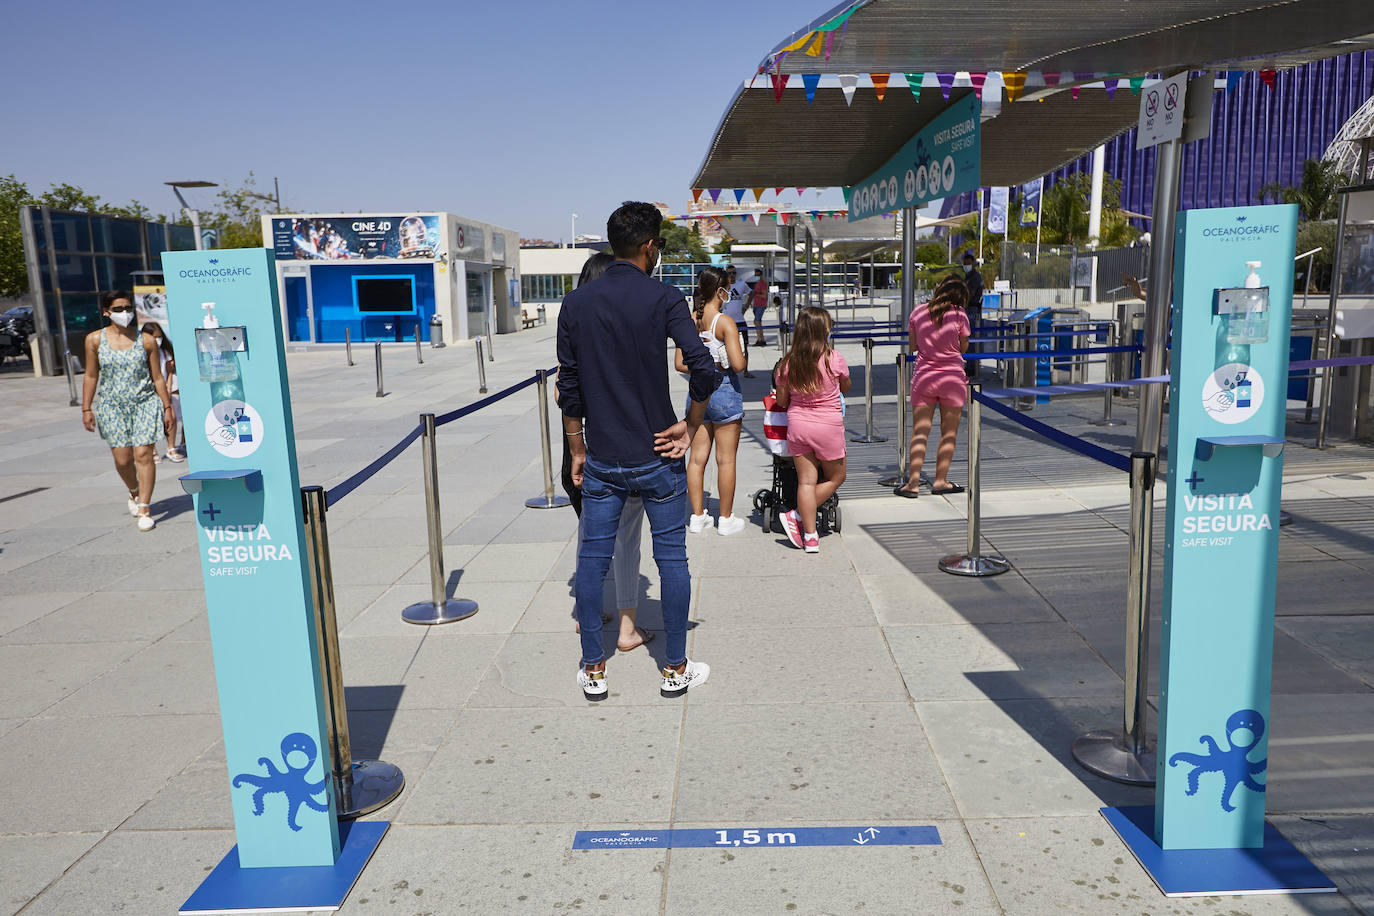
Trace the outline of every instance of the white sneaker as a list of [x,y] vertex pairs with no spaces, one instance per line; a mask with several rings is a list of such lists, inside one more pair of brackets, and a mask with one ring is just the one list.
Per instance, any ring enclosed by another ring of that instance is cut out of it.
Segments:
[[604,700],[608,693],[605,670],[595,671],[590,671],[585,667],[579,665],[578,674],[578,683],[582,690],[586,699],[590,701],[597,701]]
[[708,513],[703,514],[690,516],[688,527],[689,533],[700,533],[713,526],[713,519]]
[[149,531],[155,528],[156,523],[150,515],[139,515],[137,518],[137,528],[141,531]]
[[798,548],[803,548],[802,530],[799,515],[794,509],[782,514],[780,518],[785,533],[792,544]]
[[138,517],[138,504],[135,497],[131,496],[127,499],[127,506],[131,517]]
[[706,682],[709,676],[710,668],[706,663],[694,662],[688,659],[681,674],[672,667],[663,667],[662,672],[661,696],[665,698],[675,698],[683,695],[692,687],[696,687]]
[[719,534],[725,536],[736,534],[744,530],[746,526],[745,520],[741,518],[730,516],[720,517],[717,523],[717,529]]
[[819,554],[819,541],[817,533],[804,533],[803,538],[803,548],[806,554]]

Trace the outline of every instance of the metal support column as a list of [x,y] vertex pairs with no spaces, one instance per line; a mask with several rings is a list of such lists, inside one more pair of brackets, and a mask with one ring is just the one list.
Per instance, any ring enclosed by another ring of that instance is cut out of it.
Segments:
[[354,364],[352,353],[351,328],[345,327],[345,343],[346,361],[348,366],[353,366]]
[[1155,474],[1155,454],[1135,451],[1131,456],[1130,487],[1130,547],[1126,619],[1126,647],[1122,730],[1094,730],[1077,738],[1072,745],[1072,754],[1080,765],[1097,775],[1122,783],[1147,786],[1155,784],[1155,748],[1149,743],[1146,728],[1148,689],[1150,618],[1149,609],[1152,531],[1152,493]]
[[416,352],[417,364],[423,364],[421,336],[420,329],[420,324],[416,322],[414,331]]
[[479,393],[486,394],[488,390],[486,379],[484,354],[482,338],[480,336],[475,339],[476,358],[479,380]]
[[[1341,282],[1340,264],[1343,253],[1343,241],[1348,211],[1349,193],[1341,193],[1337,223],[1337,230],[1332,259],[1332,269],[1326,326],[1326,339],[1323,356],[1327,359],[1334,358],[1336,349],[1336,327],[1337,305]],[[1316,449],[1326,449],[1326,438],[1332,395],[1335,367],[1327,366],[1322,369],[1321,395],[1315,444]]]
[[896,475],[880,480],[880,485],[886,487],[904,487],[908,481],[911,432],[908,428],[907,407],[910,397],[909,366],[909,358],[905,352],[899,352],[895,358],[898,372],[897,401],[897,446],[898,466]]
[[435,414],[425,413],[420,416],[423,429],[421,444],[426,506],[429,562],[431,585],[431,600],[410,605],[401,612],[404,622],[421,625],[434,625],[452,622],[472,616],[480,609],[476,601],[464,599],[448,599],[447,594],[438,477]]
[[805,252],[805,273],[806,289],[804,303],[804,307],[809,307],[811,303],[813,279],[812,250],[812,236],[810,230],[807,228],[804,242]]
[[376,391],[376,397],[380,398],[384,396],[382,350],[381,342],[377,341],[374,345],[374,349],[375,367],[377,387]]
[[313,598],[317,646],[320,658],[322,686],[327,705],[327,721],[332,763],[332,775],[339,819],[350,819],[375,811],[396,798],[404,788],[404,776],[398,767],[380,760],[352,758],[340,656],[326,521],[327,499],[322,486],[308,486],[301,489],[305,518],[305,532]]
[[[1153,201],[1152,234],[1145,318],[1146,328],[1141,374],[1146,377],[1162,375],[1165,371],[1167,336],[1173,277],[1174,241],[1179,194],[1180,165],[1183,145],[1181,140],[1177,139],[1156,145],[1156,170]],[[1141,390],[1134,451],[1158,455],[1161,438],[1164,389],[1162,385],[1144,385]]]
[[977,399],[981,392],[981,383],[969,379],[967,401],[969,414],[968,427],[968,457],[967,552],[963,555],[946,556],[937,563],[939,569],[950,574],[969,577],[989,577],[1011,570],[1011,564],[1004,557],[993,555],[981,556],[980,494],[980,459],[981,405]]
[[551,509],[572,505],[566,496],[555,494],[549,427],[549,418],[547,384],[547,370],[540,369],[537,373],[538,416],[544,477],[544,494],[525,500],[525,506],[530,508]]
[[886,442],[887,437],[874,434],[873,411],[873,357],[874,341],[870,338],[865,338],[863,342],[865,365],[865,434],[858,436],[851,436],[850,441],[864,444]]

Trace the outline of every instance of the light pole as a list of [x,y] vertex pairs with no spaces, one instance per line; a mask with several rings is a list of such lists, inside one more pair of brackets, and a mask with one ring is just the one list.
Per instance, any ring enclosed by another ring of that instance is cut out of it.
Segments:
[[570,233],[569,248],[574,248],[576,236],[575,233],[575,222],[579,215],[575,213],[571,213],[571,226]]
[[282,213],[280,193],[278,179],[274,176],[274,195],[270,196],[253,191],[247,190],[243,191],[244,195],[268,202],[274,203],[276,213]]
[[196,188],[217,187],[217,183],[202,180],[166,181],[165,183],[173,188],[174,192],[186,215],[190,219],[194,234],[196,250],[203,250],[204,247],[200,229],[199,212],[191,207],[181,193],[181,188]]

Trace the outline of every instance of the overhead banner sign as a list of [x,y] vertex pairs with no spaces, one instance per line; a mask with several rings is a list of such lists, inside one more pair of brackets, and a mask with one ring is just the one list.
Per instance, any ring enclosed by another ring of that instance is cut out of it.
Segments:
[[1009,202],[1009,187],[992,187],[990,192],[988,222],[987,227],[988,231],[994,233],[1005,233],[1007,229],[1007,221]]
[[1037,226],[1040,220],[1041,201],[1043,192],[1043,177],[1032,182],[1027,183],[1021,186],[1021,196],[1022,202],[1020,214],[1020,225],[1024,227]]
[[980,102],[974,94],[969,93],[951,104],[912,138],[883,166],[867,179],[853,186],[849,199],[849,221],[853,222],[908,207],[921,206],[931,201],[976,189],[980,183]]
[[439,216],[429,215],[389,216],[369,215],[340,216],[305,216],[293,218],[273,218],[271,222],[274,253],[277,260],[327,260],[435,258],[440,248]]
[[1188,72],[1184,71],[1147,88],[1141,92],[1136,150],[1145,149],[1163,142],[1180,138],[1183,134]]

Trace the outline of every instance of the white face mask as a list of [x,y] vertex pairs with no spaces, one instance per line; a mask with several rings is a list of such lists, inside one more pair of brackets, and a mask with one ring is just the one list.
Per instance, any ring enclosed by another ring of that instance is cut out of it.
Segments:
[[109,315],[112,321],[122,327],[128,327],[134,322],[136,317],[133,312],[113,312]]
[[963,264],[963,268],[966,273],[970,273],[973,269],[973,264]]

